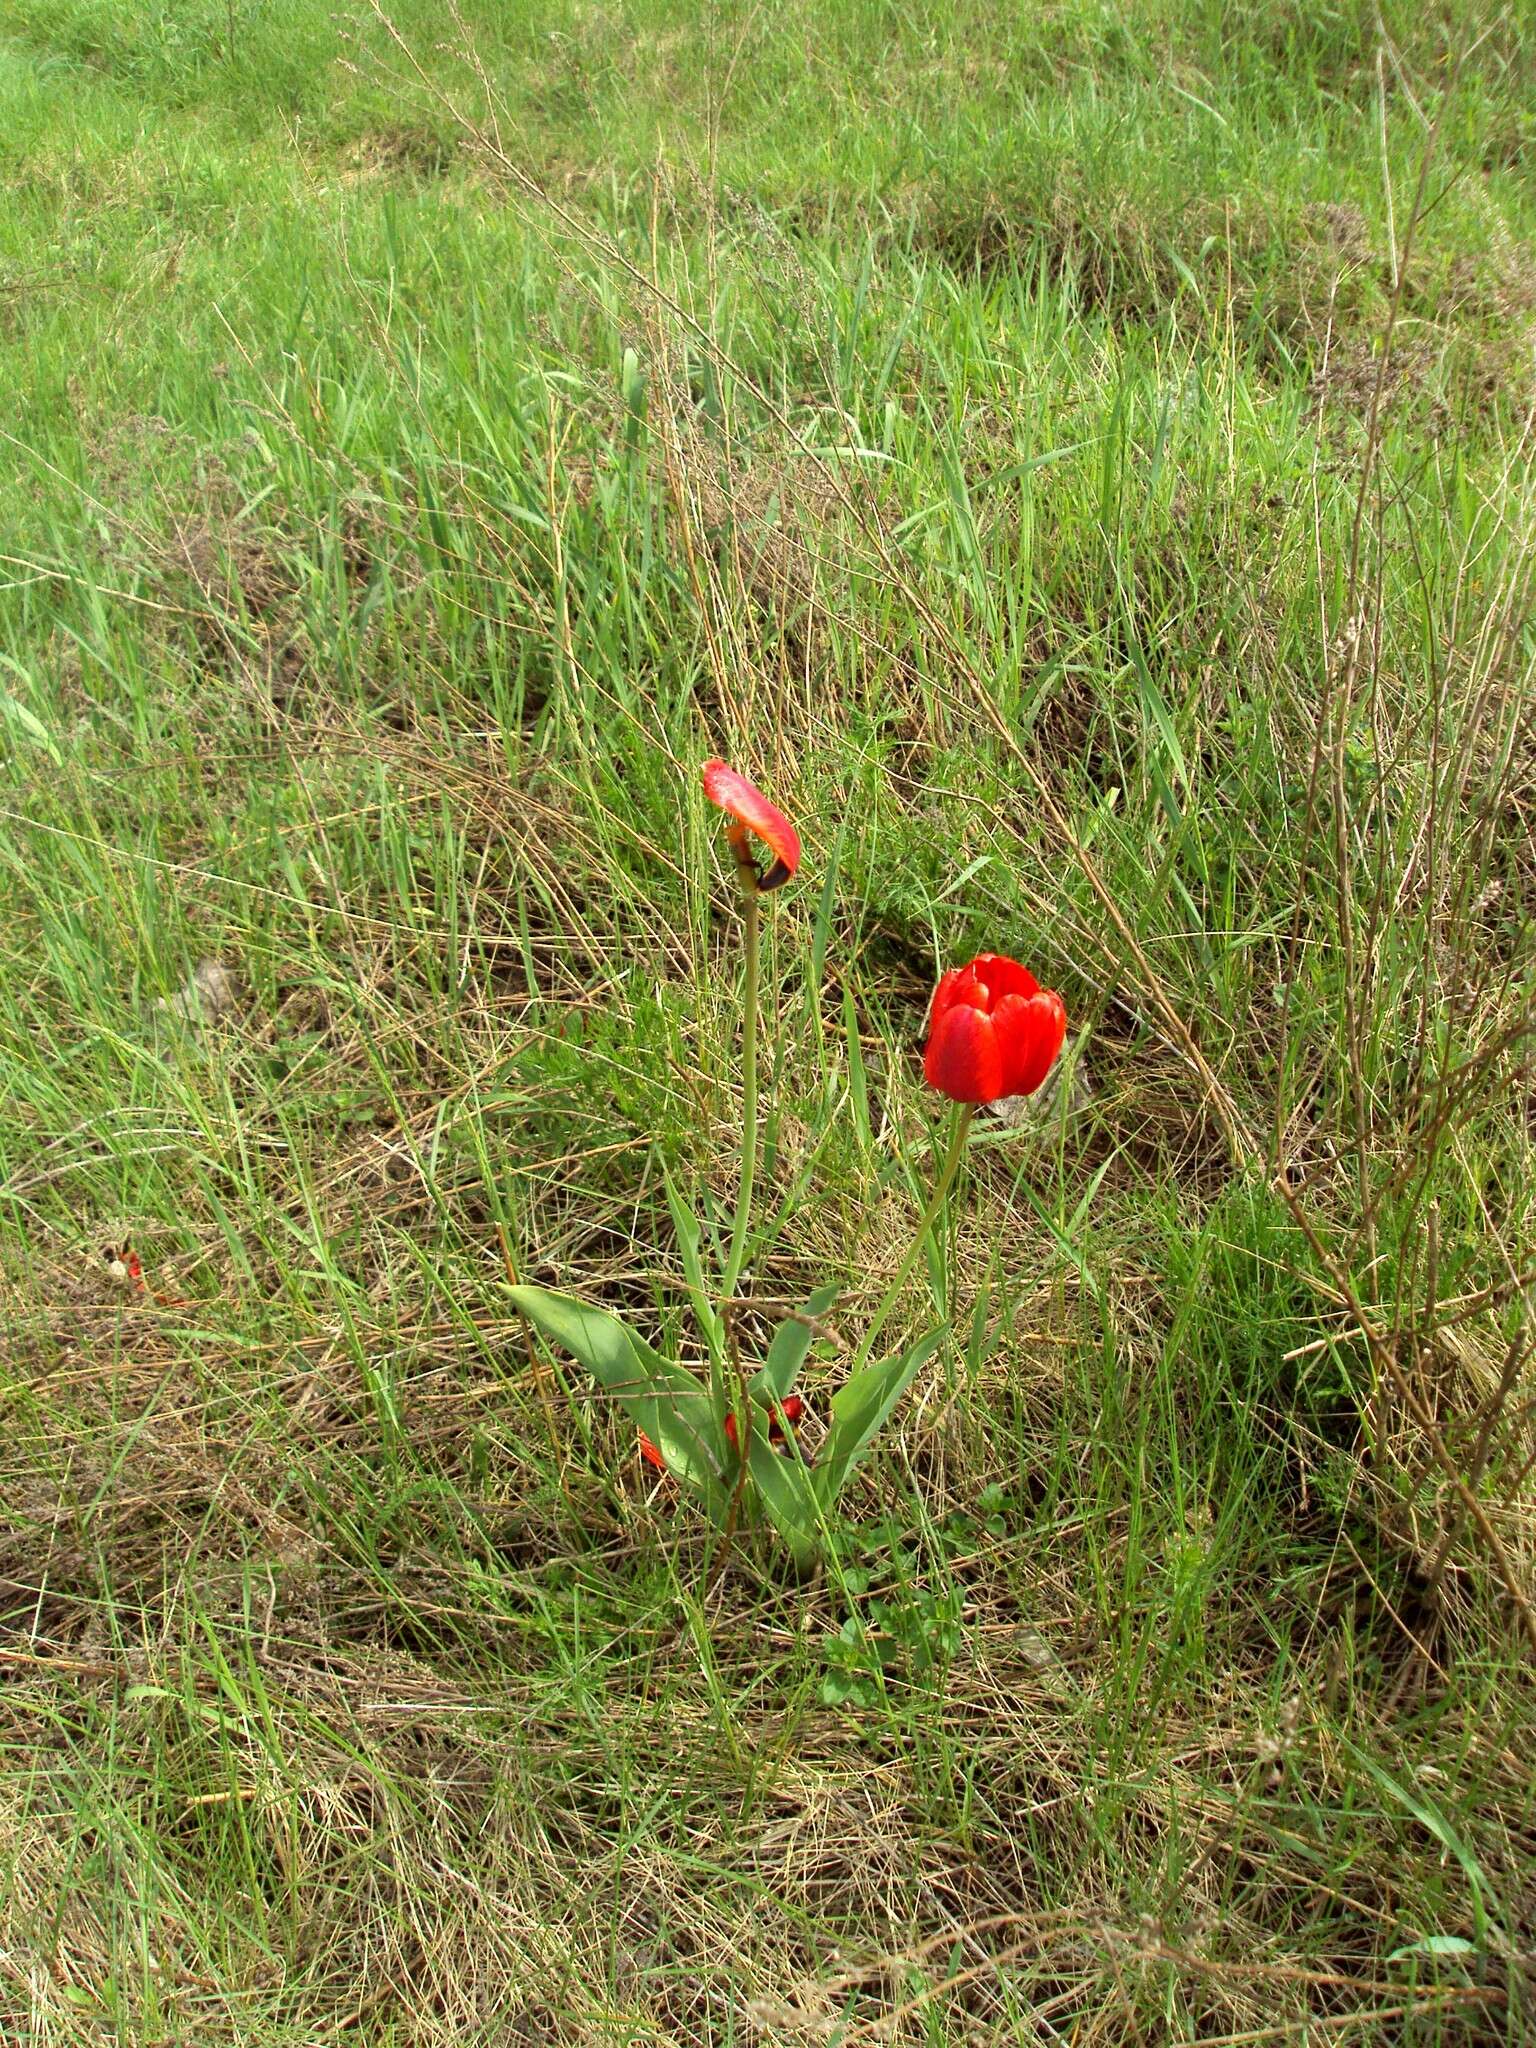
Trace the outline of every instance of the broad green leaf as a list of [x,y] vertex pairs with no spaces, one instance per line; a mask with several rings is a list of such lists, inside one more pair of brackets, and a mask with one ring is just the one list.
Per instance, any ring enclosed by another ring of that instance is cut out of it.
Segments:
[[748,1467],[752,1482],[768,1518],[798,1565],[808,1564],[816,1555],[821,1514],[811,1471],[794,1455],[781,1455],[773,1450],[764,1433],[754,1428],[749,1446]]
[[676,1190],[668,1173],[663,1169],[663,1184],[677,1239],[690,1299],[701,1331],[718,1366],[723,1361],[723,1328],[706,1283],[701,1252],[701,1230],[698,1221]]
[[519,1285],[509,1289],[513,1302],[545,1336],[573,1354],[618,1401],[635,1423],[659,1448],[670,1472],[696,1487],[715,1510],[725,1499],[723,1477],[733,1460],[707,1390],[686,1368],[666,1360],[611,1313],[541,1288]]
[[843,993],[844,1023],[848,1054],[851,1097],[857,1134],[866,1153],[873,1149],[867,1078],[859,1032],[857,1010],[851,984],[845,981]]
[[765,1362],[749,1382],[749,1392],[760,1405],[767,1406],[788,1396],[804,1363],[815,1334],[811,1326],[835,1304],[840,1290],[836,1284],[829,1284],[813,1291],[800,1315],[790,1317],[780,1323],[771,1341]]
[[1476,1943],[1459,1936],[1437,1934],[1425,1937],[1419,1941],[1399,1948],[1390,1953],[1386,1959],[1389,1964],[1420,1956],[1441,1957],[1461,1957],[1478,1953]]
[[835,844],[827,863],[812,932],[810,969],[806,985],[810,991],[819,992],[822,986],[825,958],[831,932],[845,841],[849,826],[849,811],[845,809],[841,818]]
[[927,1334],[902,1355],[867,1365],[851,1376],[832,1401],[830,1425],[826,1442],[814,1469],[815,1489],[824,1507],[830,1507],[918,1371],[937,1350],[946,1332],[942,1327]]

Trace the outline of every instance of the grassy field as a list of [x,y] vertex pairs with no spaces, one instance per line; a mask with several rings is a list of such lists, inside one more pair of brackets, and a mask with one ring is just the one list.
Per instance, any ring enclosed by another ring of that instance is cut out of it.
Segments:
[[[320,0],[13,0],[0,19],[0,1312],[0,2042],[263,2048],[551,2043],[1514,2043],[1536,2039],[1536,32],[1524,7],[1327,0],[836,1],[528,0],[339,15]],[[767,1154],[745,1292],[763,1302],[845,1287],[804,1389],[814,1413],[909,1243],[940,1121],[918,1057],[937,971],[984,949],[1016,954],[1065,995],[1072,1025],[1061,1080],[1021,1115],[980,1114],[943,1240],[888,1328],[950,1332],[849,1492],[835,1551],[809,1580],[748,1532],[726,1547],[636,1452],[633,1429],[512,1312],[507,1264],[682,1341],[683,1267],[662,1176],[725,1217],[742,1117],[731,887],[697,768],[723,753],[799,822],[806,861],[768,923]],[[132,1238],[151,1291],[135,1292],[103,1254]]]

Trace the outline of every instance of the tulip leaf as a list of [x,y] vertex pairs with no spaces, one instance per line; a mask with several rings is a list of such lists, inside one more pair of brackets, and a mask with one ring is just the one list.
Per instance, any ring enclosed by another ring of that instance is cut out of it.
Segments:
[[772,1525],[800,1567],[809,1564],[816,1555],[822,1514],[811,1471],[796,1456],[775,1453],[763,1430],[754,1427],[749,1445],[748,1466],[754,1488]]
[[717,1368],[723,1360],[723,1332],[720,1319],[706,1282],[701,1251],[702,1232],[698,1220],[688,1208],[675,1188],[670,1175],[663,1170],[663,1183],[678,1245],[690,1301]]
[[815,1325],[836,1301],[840,1290],[834,1283],[813,1290],[802,1310],[781,1322],[772,1338],[764,1364],[752,1377],[748,1384],[751,1395],[762,1407],[783,1401],[791,1391],[817,1333]]
[[851,982],[844,981],[843,1005],[851,1099],[857,1135],[865,1154],[874,1150],[867,1077],[863,1056],[857,1007]]
[[1476,1944],[1462,1936],[1435,1934],[1392,1951],[1385,1959],[1389,1964],[1420,1956],[1439,1957],[1462,1957],[1478,1953]]
[[815,1489],[824,1507],[830,1507],[918,1371],[937,1350],[946,1333],[947,1325],[931,1331],[905,1352],[884,1361],[868,1364],[852,1375],[833,1399],[828,1434],[814,1469]]
[[735,1462],[713,1411],[708,1390],[685,1368],[667,1360],[611,1313],[543,1288],[521,1285],[509,1289],[512,1300],[545,1337],[572,1353],[617,1400],[634,1423],[659,1447],[668,1471],[694,1486],[717,1512],[725,1500],[724,1476],[728,1460]]

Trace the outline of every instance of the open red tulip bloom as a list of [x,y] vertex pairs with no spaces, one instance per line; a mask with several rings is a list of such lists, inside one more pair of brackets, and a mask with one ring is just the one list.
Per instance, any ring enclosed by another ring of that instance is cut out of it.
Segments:
[[981,955],[966,966],[946,972],[938,984],[930,1014],[930,1031],[925,1058],[925,1077],[931,1086],[957,1102],[975,1105],[1032,1093],[1040,1087],[1061,1049],[1066,1029],[1066,1010],[1058,993],[1041,990],[1032,973],[1005,956]]
[[[772,1448],[781,1452],[786,1448],[785,1423],[794,1426],[802,1416],[804,1404],[799,1395],[790,1395],[771,1412],[768,1425],[768,1440]],[[639,1447],[643,1458],[659,1470],[666,1471],[664,1456],[644,1431],[639,1433]],[[724,1433],[734,1450],[738,1444],[736,1418],[733,1413],[725,1418]]]
[[[790,879],[798,868],[802,848],[795,828],[753,783],[717,758],[707,763],[702,771],[706,797],[727,815],[726,835],[739,870],[759,892],[771,891]],[[761,840],[775,857],[766,874],[759,873],[751,848],[751,834]]]

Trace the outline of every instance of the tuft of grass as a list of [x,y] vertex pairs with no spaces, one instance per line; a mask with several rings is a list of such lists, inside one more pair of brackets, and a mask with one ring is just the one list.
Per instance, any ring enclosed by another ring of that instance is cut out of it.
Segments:
[[[1532,1418],[1532,576],[1530,37],[1519,11],[1076,1],[1055,9],[485,9],[176,8],[96,0],[13,10],[0,51],[3,587],[0,591],[0,1316],[0,2035],[17,2040],[236,2043],[1523,2040],[1531,2027],[1536,1455]],[[765,1305],[838,1279],[844,1348],[903,1256],[932,1138],[917,1054],[937,968],[1000,947],[1064,991],[1074,1026],[1062,1081],[1024,1115],[979,1120],[966,1198],[889,1331],[952,1330],[853,1489],[840,1553],[810,1587],[743,1549],[728,1570],[606,1409],[510,1313],[505,1270],[622,1308],[659,1344],[683,1341],[686,1289],[660,1169],[725,1217],[739,1117],[732,924],[697,764],[723,752],[797,818],[807,862],[769,931],[763,1224],[745,1285]],[[102,1253],[130,1238],[151,1291],[128,1291]]]

